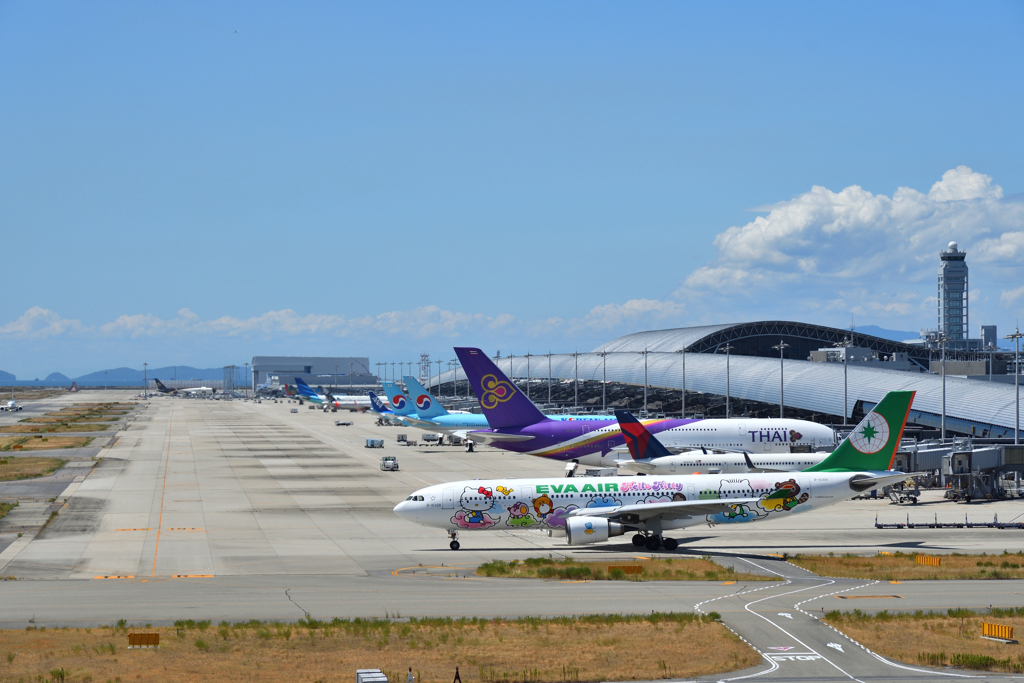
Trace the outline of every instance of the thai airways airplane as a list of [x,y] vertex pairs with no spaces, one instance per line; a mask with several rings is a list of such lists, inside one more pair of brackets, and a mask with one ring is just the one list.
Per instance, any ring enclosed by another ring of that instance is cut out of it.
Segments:
[[650,551],[675,549],[679,542],[663,535],[668,531],[701,524],[738,523],[785,519],[788,515],[823,508],[852,497],[861,492],[905,480],[910,475],[890,469],[914,399],[914,392],[889,392],[836,449],[820,463],[800,472],[636,477],[598,477],[569,480],[564,478],[472,480],[446,483],[419,489],[393,509],[398,516],[428,526],[447,530],[452,550],[460,549],[458,535],[461,531],[521,529],[535,527],[565,534],[569,545],[599,544],[612,537],[633,533],[632,543]]
[[[620,427],[614,418],[602,417],[595,420],[556,419],[545,416],[515,386],[480,349],[456,348],[456,352],[477,396],[490,427],[487,431],[468,432],[468,438],[504,449],[565,461],[573,460],[582,464],[603,467],[616,467],[624,454],[615,450],[625,444]],[[792,450],[830,449],[836,444],[833,429],[801,419],[657,419],[644,421],[644,425],[659,437],[668,450],[684,451],[698,448],[764,454],[790,454]]]

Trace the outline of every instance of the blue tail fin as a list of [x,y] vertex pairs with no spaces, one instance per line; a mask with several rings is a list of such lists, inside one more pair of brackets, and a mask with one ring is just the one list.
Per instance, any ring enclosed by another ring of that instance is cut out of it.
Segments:
[[372,411],[378,413],[384,413],[389,412],[384,404],[383,404],[373,391],[368,391],[368,395],[370,399]]
[[397,416],[411,415],[414,411],[413,405],[399,386],[392,382],[383,382],[382,385],[390,403],[392,408],[392,412]]
[[671,454],[659,440],[638,420],[627,410],[616,410],[615,415],[630,453],[634,460],[642,460],[667,456]]
[[316,396],[315,392],[309,386],[305,381],[298,377],[295,377],[296,385],[300,395],[305,396]]
[[449,414],[437,399],[431,395],[427,389],[417,380],[410,376],[404,376],[405,385],[408,390],[418,417],[422,419],[428,419]]
[[490,427],[496,429],[525,426],[548,420],[537,407],[523,394],[516,387],[480,349],[456,347],[455,350],[479,402]]

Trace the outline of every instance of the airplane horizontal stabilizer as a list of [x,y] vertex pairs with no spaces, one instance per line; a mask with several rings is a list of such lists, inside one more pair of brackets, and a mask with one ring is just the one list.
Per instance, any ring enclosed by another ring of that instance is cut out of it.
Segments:
[[531,440],[535,438],[533,435],[511,434],[504,434],[492,432],[479,431],[467,432],[467,437],[478,443],[513,442],[521,442]]

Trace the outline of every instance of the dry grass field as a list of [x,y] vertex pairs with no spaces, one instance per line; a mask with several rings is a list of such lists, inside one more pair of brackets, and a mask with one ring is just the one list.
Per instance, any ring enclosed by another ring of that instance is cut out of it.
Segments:
[[8,437],[0,437],[0,451],[20,450],[25,451],[44,450],[85,447],[94,439],[90,437],[44,436],[38,435],[36,436]]
[[81,432],[92,432],[109,430],[112,426],[108,424],[76,423],[71,424],[39,425],[24,424],[0,426],[0,433],[18,433],[23,434],[46,433]]
[[[18,401],[33,400],[48,398],[65,394],[68,390],[61,388],[21,387],[14,387],[14,399]],[[12,394],[12,387],[8,386],[6,387],[0,387],[0,396],[5,400],[9,400]]]
[[0,520],[12,509],[18,505],[18,500],[13,502],[0,502]]
[[61,467],[65,461],[57,458],[31,457],[7,457],[0,459],[0,481],[8,481],[38,477],[51,474]]
[[824,555],[798,555],[787,558],[790,562],[822,576],[858,578],[892,581],[958,579],[995,579],[1024,578],[1024,553],[993,555],[970,555],[952,554],[940,555],[940,566],[932,566],[918,563],[916,553],[881,554],[863,557],[848,554],[840,556]]
[[[540,620],[414,619],[407,622],[364,620],[278,624],[255,622],[234,625],[184,622],[168,628],[115,628],[0,631],[0,681],[29,681],[59,679],[61,669],[67,682],[133,681],[255,681],[351,682],[357,668],[381,668],[393,683],[402,683],[410,666],[418,683],[450,683],[457,665],[464,683],[518,683],[602,681],[691,677],[751,666],[761,657],[719,623],[690,614],[656,614],[636,617],[604,616]],[[128,632],[160,632],[160,649],[126,649]]]
[[936,666],[956,666],[969,669],[1003,671],[1018,673],[1024,672],[1024,652],[1020,645],[1005,644],[981,638],[982,622],[1013,626],[1015,637],[1020,639],[1024,632],[1024,608],[1002,610],[997,608],[984,616],[968,610],[951,609],[944,613],[891,614],[883,612],[873,616],[864,614],[857,610],[851,613],[829,612],[824,620],[877,653],[912,664]]
[[[777,580],[777,578],[736,572],[731,568],[725,568],[705,558],[684,558],[649,559],[638,557],[632,560],[579,562],[572,559],[530,558],[523,561],[516,560],[508,561],[495,560],[480,566],[476,571],[478,575],[494,577],[551,579],[568,580],[619,580],[642,581],[683,580],[741,581]],[[640,573],[632,573],[637,567]]]

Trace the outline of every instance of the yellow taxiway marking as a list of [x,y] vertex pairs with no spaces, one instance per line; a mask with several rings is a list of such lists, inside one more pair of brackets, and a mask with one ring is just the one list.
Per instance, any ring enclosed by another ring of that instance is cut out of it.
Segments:
[[766,555],[770,556],[782,558],[783,556],[784,555],[773,553],[769,553]]
[[212,574],[176,574],[171,576],[173,578],[212,578],[215,576]]
[[738,583],[735,581],[726,581],[728,582],[724,582],[720,585],[732,585]]
[[893,580],[888,582],[891,584],[898,584],[902,583],[898,580]]
[[131,579],[135,578],[134,575],[98,575],[93,577],[95,579]]
[[903,599],[903,596],[897,595],[849,595],[851,596],[844,595],[840,595],[836,598],[843,599]]

